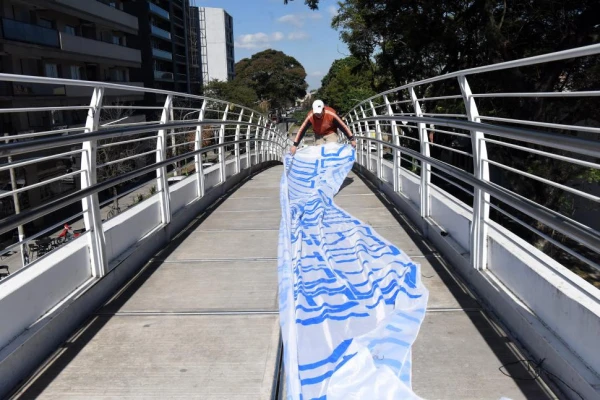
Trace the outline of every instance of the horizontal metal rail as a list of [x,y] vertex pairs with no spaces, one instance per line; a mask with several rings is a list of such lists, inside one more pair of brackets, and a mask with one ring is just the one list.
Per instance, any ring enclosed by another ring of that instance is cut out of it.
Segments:
[[4,218],[0,222],[0,235],[14,229],[20,225],[24,225],[38,218],[81,200],[86,197],[104,190],[123,182],[139,177],[163,167],[167,166],[175,162],[184,160],[196,155],[217,149],[222,146],[239,144],[253,141],[268,142],[282,149],[281,144],[275,140],[257,138],[253,139],[247,139],[229,142],[225,144],[212,145],[164,160],[121,175],[117,177],[111,178],[68,195],[51,201],[47,203],[37,207],[23,211],[19,214]]
[[[600,233],[589,229],[589,228],[573,220],[500,186],[493,183],[480,180],[468,173],[456,167],[433,158],[425,156],[418,152],[407,148],[398,146],[391,144],[390,147],[403,152],[422,162],[430,165],[463,182],[480,189],[508,205],[532,217],[546,225],[564,234],[574,240],[584,245],[595,252],[600,248]],[[376,139],[368,138],[361,136],[356,136],[357,140],[370,140],[379,143],[387,143]]]
[[600,142],[596,141],[548,132],[539,131],[520,128],[450,119],[427,117],[397,116],[377,116],[375,117],[368,117],[354,122],[392,120],[397,121],[404,120],[417,123],[426,123],[467,130],[472,131],[479,131],[492,135],[543,146],[577,153],[597,158],[600,154]]
[[521,67],[550,62],[574,58],[597,55],[600,51],[600,44],[595,44],[591,45],[575,48],[557,52],[546,54],[515,60],[479,67],[462,70],[417,81],[395,88],[391,89],[370,97],[356,104],[357,107],[382,96],[414,87],[459,77]]
[[92,140],[108,139],[115,137],[141,134],[161,130],[195,127],[205,125],[237,124],[241,125],[258,127],[262,129],[264,126],[254,123],[242,121],[226,121],[210,119],[201,121],[171,122],[163,124],[157,123],[148,126],[138,127],[112,128],[104,130],[51,138],[42,138],[36,141],[9,143],[0,144],[0,157],[3,157],[53,148],[79,144],[85,141]]

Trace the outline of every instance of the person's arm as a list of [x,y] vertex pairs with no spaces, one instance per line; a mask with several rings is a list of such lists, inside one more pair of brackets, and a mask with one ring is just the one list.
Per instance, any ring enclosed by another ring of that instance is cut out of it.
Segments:
[[300,128],[294,140],[293,146],[292,147],[290,151],[292,155],[294,155],[296,151],[296,150],[306,133],[308,129],[312,126],[311,119],[311,113],[309,113]]
[[355,148],[356,145],[356,141],[350,129],[349,128],[343,121],[339,116],[335,115],[333,121],[335,126],[343,132]]

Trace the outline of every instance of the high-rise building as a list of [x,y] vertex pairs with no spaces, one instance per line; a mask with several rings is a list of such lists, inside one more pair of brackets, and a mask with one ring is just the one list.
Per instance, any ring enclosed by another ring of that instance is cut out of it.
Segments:
[[[119,0],[104,1],[94,0],[1,0],[0,5],[0,72],[28,75],[121,83],[138,86],[144,85],[137,77],[142,61],[141,53],[134,43],[138,33],[138,18],[123,12],[123,2]],[[1,83],[0,88],[0,107],[43,107],[53,105],[69,106],[89,103],[92,89],[72,86],[17,83]],[[13,134],[26,131],[54,129],[63,126],[76,126],[84,123],[88,112],[84,110],[71,112],[64,111],[25,113],[19,116],[1,117],[3,133]],[[133,101],[141,99],[139,92],[106,93],[105,102],[124,101]]]
[[[140,71],[140,78],[147,87],[190,93],[190,87],[188,57],[188,20],[189,4],[188,0],[130,0],[124,6],[125,11],[139,18],[139,35],[135,42],[141,50],[142,56],[142,67]],[[156,99],[146,99],[152,102]]]
[[234,53],[234,49],[233,18],[224,10],[219,8],[201,7],[192,7],[192,11],[197,16],[199,23],[199,39],[196,44],[199,48],[199,52],[201,60],[202,79],[205,84],[213,80],[225,81],[233,79],[235,75],[234,66],[235,62]]
[[[123,0],[1,0],[0,5],[0,72],[27,75],[120,83],[135,86],[144,86],[138,76],[142,63],[142,55],[135,43],[139,32],[138,18],[123,11]],[[0,82],[0,108],[14,108],[89,105],[93,88],[58,84],[47,84]],[[88,110],[66,111],[62,110],[0,114],[0,136],[84,127]],[[79,162],[71,157],[44,161],[15,169],[17,181],[29,186],[63,174]],[[22,209],[37,205],[75,189],[78,180],[52,182],[19,194]],[[124,90],[114,91],[106,90],[103,100],[104,105],[141,101],[144,97],[140,92]],[[0,218],[13,213],[12,201],[4,198],[0,204]],[[0,175],[0,186],[3,190],[7,188],[8,173],[4,170]],[[104,112],[100,118],[112,118]]]

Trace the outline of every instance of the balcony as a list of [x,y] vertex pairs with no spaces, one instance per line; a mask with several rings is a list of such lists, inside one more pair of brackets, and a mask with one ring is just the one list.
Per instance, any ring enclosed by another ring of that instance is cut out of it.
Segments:
[[58,31],[51,29],[6,18],[2,18],[2,27],[3,35],[5,39],[40,45],[59,48],[60,46]]
[[61,48],[65,51],[93,56],[106,58],[123,61],[127,63],[132,63],[141,64],[141,53],[139,50],[126,47],[103,42],[82,37],[71,35],[61,32],[60,37]]
[[168,60],[172,60],[173,56],[172,57],[172,53],[157,48],[153,48],[152,51],[153,56],[164,59]]
[[43,84],[23,82],[12,82],[12,90],[13,96],[64,96],[66,93],[64,85],[48,84]]
[[[69,97],[90,97],[93,92],[93,87],[92,87],[70,85],[66,87],[66,95]],[[143,92],[136,90],[120,89],[106,88],[104,96],[113,96],[117,97],[128,96],[132,96],[136,95],[143,96]],[[144,86],[142,82],[108,82],[113,83],[136,87],[142,87]]]
[[138,18],[134,16],[98,1],[65,0],[55,0],[56,2],[93,16],[102,18],[102,19],[116,23],[136,31],[138,31]]
[[155,4],[148,2],[149,9],[152,13],[161,17],[167,20],[170,20],[170,17],[169,12],[160,7]]
[[156,36],[160,37],[167,40],[171,40],[171,33],[167,31],[157,27],[153,25],[151,25],[151,33]]
[[172,72],[168,72],[156,70],[154,70],[154,77],[156,80],[173,81],[174,77],[174,75]]

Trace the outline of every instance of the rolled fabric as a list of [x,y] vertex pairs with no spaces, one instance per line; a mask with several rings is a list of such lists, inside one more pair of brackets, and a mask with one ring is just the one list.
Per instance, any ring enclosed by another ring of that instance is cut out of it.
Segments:
[[281,181],[281,218],[278,252],[278,269],[280,320],[284,350],[284,367],[288,399],[420,399],[411,388],[411,350],[426,312],[428,291],[421,282],[420,266],[399,249],[377,234],[374,229],[349,214],[335,204],[334,198],[355,162],[355,151],[350,145],[330,144],[308,147],[284,158],[284,171]]

